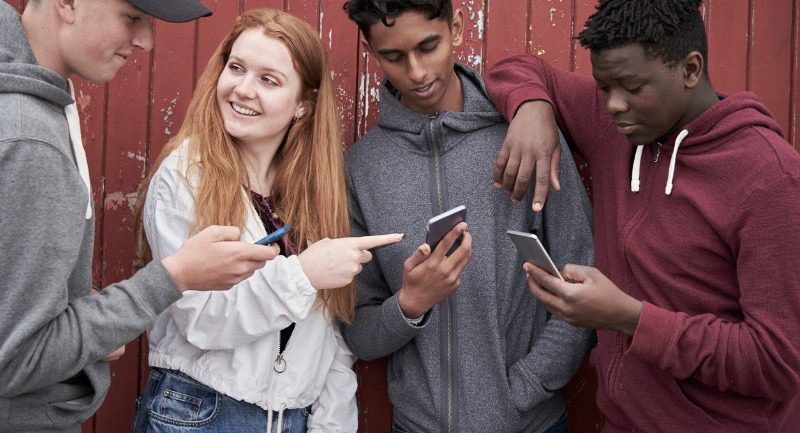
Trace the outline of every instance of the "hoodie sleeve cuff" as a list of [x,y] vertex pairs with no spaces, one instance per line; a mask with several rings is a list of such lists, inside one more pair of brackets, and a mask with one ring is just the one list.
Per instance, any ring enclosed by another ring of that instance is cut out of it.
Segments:
[[134,294],[141,304],[147,308],[154,317],[158,315],[165,310],[173,303],[182,297],[182,292],[178,289],[177,285],[167,270],[159,260],[153,260],[143,268],[137,272],[127,281],[131,283],[129,286],[130,291]]
[[510,122],[516,114],[521,105],[527,102],[537,100],[542,100],[554,105],[545,90],[532,85],[518,87],[509,93],[502,115]]
[[399,304],[398,297],[397,293],[386,300],[383,304],[383,321],[389,330],[396,334],[403,339],[409,339],[417,335],[427,324],[430,320],[430,311],[426,312],[421,322],[417,325],[411,324],[402,311]]
[[674,324],[677,319],[677,314],[643,301],[639,322],[633,336],[632,342],[627,352],[635,355],[655,365],[660,365],[665,353],[672,341]]

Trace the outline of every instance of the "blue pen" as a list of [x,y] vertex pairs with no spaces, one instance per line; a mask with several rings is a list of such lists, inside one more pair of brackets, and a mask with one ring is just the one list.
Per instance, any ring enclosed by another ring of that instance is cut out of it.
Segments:
[[291,228],[291,224],[286,224],[263,238],[255,242],[255,244],[263,245],[268,246],[277,241],[282,237],[289,232]]

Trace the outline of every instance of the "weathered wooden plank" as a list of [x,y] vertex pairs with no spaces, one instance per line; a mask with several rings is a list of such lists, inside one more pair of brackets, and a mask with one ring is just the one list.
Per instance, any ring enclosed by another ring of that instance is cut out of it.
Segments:
[[732,93],[745,90],[747,85],[748,32],[750,27],[749,20],[749,0],[708,0],[705,9],[705,19],[708,33],[709,51],[709,76],[716,90],[726,93]]
[[572,70],[573,48],[572,44],[573,22],[573,1],[557,0],[547,0],[545,1],[531,1],[530,30],[530,52],[565,70]]
[[519,1],[500,1],[495,0],[486,2],[485,29],[485,66],[488,67],[511,55],[524,53],[528,50],[529,18],[529,7],[527,2]]
[[[103,286],[130,277],[135,267],[134,205],[136,193],[143,173],[148,132],[149,94],[151,59],[149,54],[138,53],[132,57],[108,86],[106,115],[107,123],[105,142],[104,174],[105,186],[102,197],[104,212],[103,237]],[[96,432],[129,431],[133,417],[132,403],[138,395],[138,372],[140,355],[138,341],[127,344],[126,355],[111,364],[112,384],[104,405],[96,416]]]
[[343,138],[343,144],[346,148],[355,141],[356,117],[356,100],[358,81],[358,68],[359,34],[357,26],[349,20],[342,7],[342,2],[338,0],[322,0],[320,18],[320,36],[329,53],[330,64],[337,107],[341,121]]
[[774,0],[769,3],[753,3],[751,10],[751,27],[749,36],[748,81],[748,88],[757,93],[773,114],[787,135],[790,131],[790,118],[792,82],[791,78],[793,53],[792,48],[793,0]]
[[200,77],[209,59],[226,34],[229,32],[234,21],[240,14],[240,2],[237,0],[207,0],[203,3],[210,8],[213,12],[212,16],[198,20],[198,27],[196,45],[196,54],[195,65],[196,77]]

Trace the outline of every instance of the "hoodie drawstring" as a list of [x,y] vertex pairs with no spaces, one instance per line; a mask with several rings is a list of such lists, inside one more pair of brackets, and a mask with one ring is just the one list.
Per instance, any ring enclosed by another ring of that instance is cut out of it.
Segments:
[[[277,426],[276,433],[283,433],[283,416],[286,409],[286,405],[282,403],[278,411]],[[266,433],[272,433],[273,413],[271,403],[267,403],[267,410],[268,413],[267,418],[267,428]]]
[[[678,150],[682,142],[689,133],[689,130],[683,129],[679,134],[676,139],[673,151],[671,156],[665,193],[667,195],[671,195],[673,188],[674,173]],[[640,176],[641,158],[644,146],[645,145],[638,145],[635,153],[631,176],[631,192],[639,192],[640,188]]]
[[89,194],[87,208],[85,214],[85,219],[91,219],[93,211],[93,204],[92,191],[86,154],[83,145],[80,126],[79,112],[77,106],[77,100],[75,97],[74,87],[71,80],[67,80],[69,87],[69,93],[75,102],[69,104],[64,107],[65,115],[67,121],[70,139],[74,155],[79,173],[86,187]]
[[672,155],[670,161],[668,178],[667,183],[665,190],[665,195],[671,195],[673,187],[674,172],[675,168],[676,159],[678,151],[680,145],[684,139],[690,132],[684,128],[680,133],[676,139],[675,144]]
[[640,188],[640,174],[641,156],[643,151],[644,145],[638,145],[636,149],[632,170],[631,179],[631,192],[639,192]]

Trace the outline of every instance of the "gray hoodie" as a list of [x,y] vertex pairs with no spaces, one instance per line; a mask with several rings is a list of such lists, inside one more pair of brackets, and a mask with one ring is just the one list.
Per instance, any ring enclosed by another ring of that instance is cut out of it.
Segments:
[[[356,355],[366,360],[390,355],[389,390],[395,421],[410,432],[541,432],[554,424],[565,411],[561,390],[581,364],[593,341],[593,333],[550,316],[528,291],[520,257],[505,232],[509,229],[536,232],[541,237],[559,268],[566,263],[591,264],[593,260],[590,205],[568,148],[562,143],[561,192],[550,192],[542,216],[531,213],[530,190],[524,203],[514,204],[504,191],[493,187],[490,169],[508,128],[488,98],[481,78],[476,72],[457,64],[455,68],[463,86],[464,111],[429,115],[416,113],[403,106],[389,83],[382,88],[379,123],[347,152],[354,235],[404,232],[406,236],[402,243],[380,248],[356,280],[359,294],[354,324],[344,328],[344,337]],[[402,284],[404,262],[425,239],[425,224],[431,216],[463,203],[467,209],[467,222],[473,238],[473,255],[456,292],[427,313],[420,327],[411,326],[402,315],[396,296]]]
[[0,2],[0,432],[79,432],[81,422],[90,417],[100,406],[110,383],[109,369],[104,357],[151,326],[158,314],[181,296],[174,283],[160,262],[153,262],[130,279],[108,287],[96,296],[91,296],[94,219],[86,213],[90,197],[77,166],[70,139],[64,107],[73,103],[65,79],[37,65],[15,10],[5,2]]

